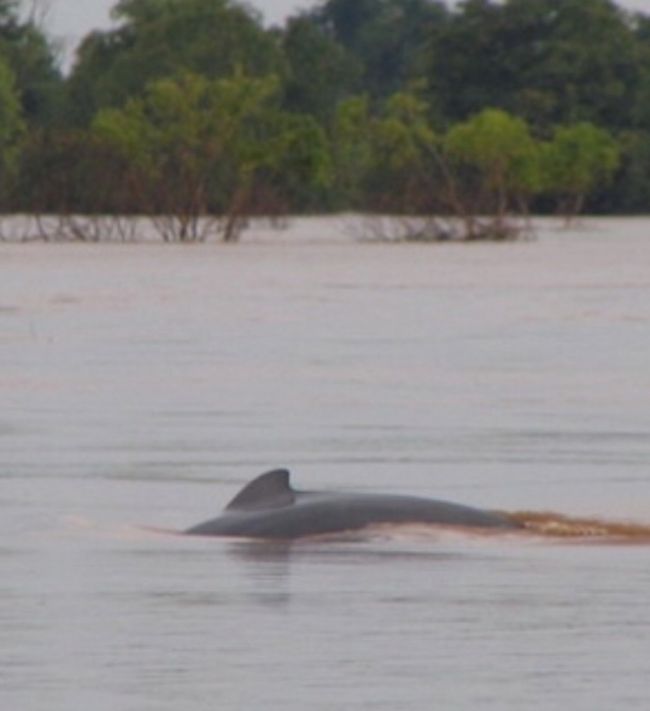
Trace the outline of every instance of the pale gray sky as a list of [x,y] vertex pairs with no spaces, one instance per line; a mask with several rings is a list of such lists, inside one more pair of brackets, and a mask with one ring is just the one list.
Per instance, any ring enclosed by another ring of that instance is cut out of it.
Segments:
[[[63,41],[67,55],[83,36],[93,29],[102,29],[110,26],[110,10],[117,0],[46,0],[51,6],[47,25],[51,34]],[[261,11],[268,23],[278,23],[297,10],[315,6],[319,0],[249,0],[249,3]],[[628,9],[646,11],[650,14],[650,0],[619,0],[618,4]],[[33,0],[23,0],[25,6],[29,6]]]
[[[116,4],[116,0],[49,0],[50,8],[47,24],[51,34],[65,41],[67,45],[74,45],[92,29],[110,27],[110,10]],[[263,15],[268,23],[278,23],[297,10],[317,4],[315,0],[253,0],[248,3],[257,8]],[[32,0],[23,0],[24,6],[29,6]]]

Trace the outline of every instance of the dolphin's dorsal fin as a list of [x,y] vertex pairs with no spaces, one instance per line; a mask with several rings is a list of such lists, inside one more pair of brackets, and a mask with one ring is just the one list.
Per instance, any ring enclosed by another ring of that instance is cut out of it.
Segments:
[[237,494],[227,506],[225,510],[252,510],[274,508],[278,508],[291,505],[295,500],[295,493],[291,488],[289,481],[290,473],[285,469],[277,469],[262,474],[249,483]]

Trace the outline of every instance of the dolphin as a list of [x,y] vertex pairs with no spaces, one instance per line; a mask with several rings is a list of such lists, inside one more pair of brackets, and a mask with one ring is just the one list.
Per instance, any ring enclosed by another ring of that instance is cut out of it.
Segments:
[[291,486],[289,470],[277,469],[260,475],[245,486],[226,507],[222,515],[189,528],[184,532],[191,535],[238,537],[258,539],[291,540],[312,536],[359,531],[378,524],[432,524],[479,529],[519,529],[521,525],[502,514],[444,501],[410,496],[386,494],[310,492],[294,490]]

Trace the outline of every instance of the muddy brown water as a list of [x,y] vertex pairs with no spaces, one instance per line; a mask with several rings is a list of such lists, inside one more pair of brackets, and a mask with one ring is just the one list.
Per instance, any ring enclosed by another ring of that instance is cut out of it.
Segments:
[[[284,233],[255,230],[238,246],[0,244],[0,522],[0,708],[27,711],[111,710],[316,709],[647,709],[650,672],[650,547],[650,221],[587,221],[570,233],[544,222],[536,242],[495,245],[361,245],[341,219],[297,221]],[[297,488],[405,492],[524,514],[528,535],[482,536],[411,529],[337,542],[307,541],[290,546],[190,538],[147,529],[178,530],[216,514],[246,480],[276,465],[290,467]]]

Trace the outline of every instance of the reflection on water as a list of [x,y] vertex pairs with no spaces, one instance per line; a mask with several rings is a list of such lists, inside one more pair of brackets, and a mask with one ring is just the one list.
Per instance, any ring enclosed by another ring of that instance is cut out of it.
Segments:
[[[386,536],[380,541],[373,536],[364,542],[359,535],[356,541],[342,537],[337,540],[333,537],[326,541],[267,542],[263,541],[220,541],[216,543],[235,564],[243,582],[242,597],[252,605],[287,607],[304,604],[303,577],[311,572],[317,577],[343,574],[351,576],[351,590],[363,589],[370,571],[426,569],[432,574],[455,563],[464,564],[473,559],[484,563],[492,554],[487,550],[474,550],[455,541],[447,545],[434,544],[431,536],[427,545],[420,539],[411,540],[401,533],[396,540]],[[418,588],[397,590],[392,587],[386,589],[378,588],[372,595],[383,602],[389,599],[425,603],[429,595]],[[312,595],[323,602],[336,592],[327,587]]]
[[[647,547],[604,545],[616,541],[648,543],[650,435],[650,242],[645,221],[589,223],[573,234],[546,225],[535,243],[495,245],[358,245],[342,237],[338,221],[311,220],[279,236],[255,233],[241,246],[0,245],[0,445],[1,451],[0,708],[24,711],[264,709],[270,711],[351,709],[456,710],[646,708],[650,661]],[[312,489],[402,492],[506,511],[550,511],[558,514],[516,514],[527,526],[526,535],[484,536],[417,531],[286,545],[207,540],[168,534],[214,515],[254,474],[278,466],[293,468],[297,486]]]
[[[462,556],[465,560],[471,553],[471,549],[459,550],[455,552],[436,549],[433,545],[426,547],[415,548],[407,542],[401,547],[390,546],[386,541],[381,548],[374,538],[368,540],[375,542],[363,544],[360,536],[357,543],[346,543],[332,539],[326,542],[314,543],[303,541],[284,542],[270,541],[246,541],[228,542],[227,553],[235,559],[245,562],[267,564],[284,563],[276,568],[281,573],[288,570],[288,564],[294,561],[298,562],[307,560],[311,563],[316,562],[326,564],[331,561],[362,565],[367,564],[389,564],[391,560],[422,562],[432,562],[457,558]],[[430,540],[431,545],[436,539],[433,533]],[[401,537],[404,542],[409,540]]]

